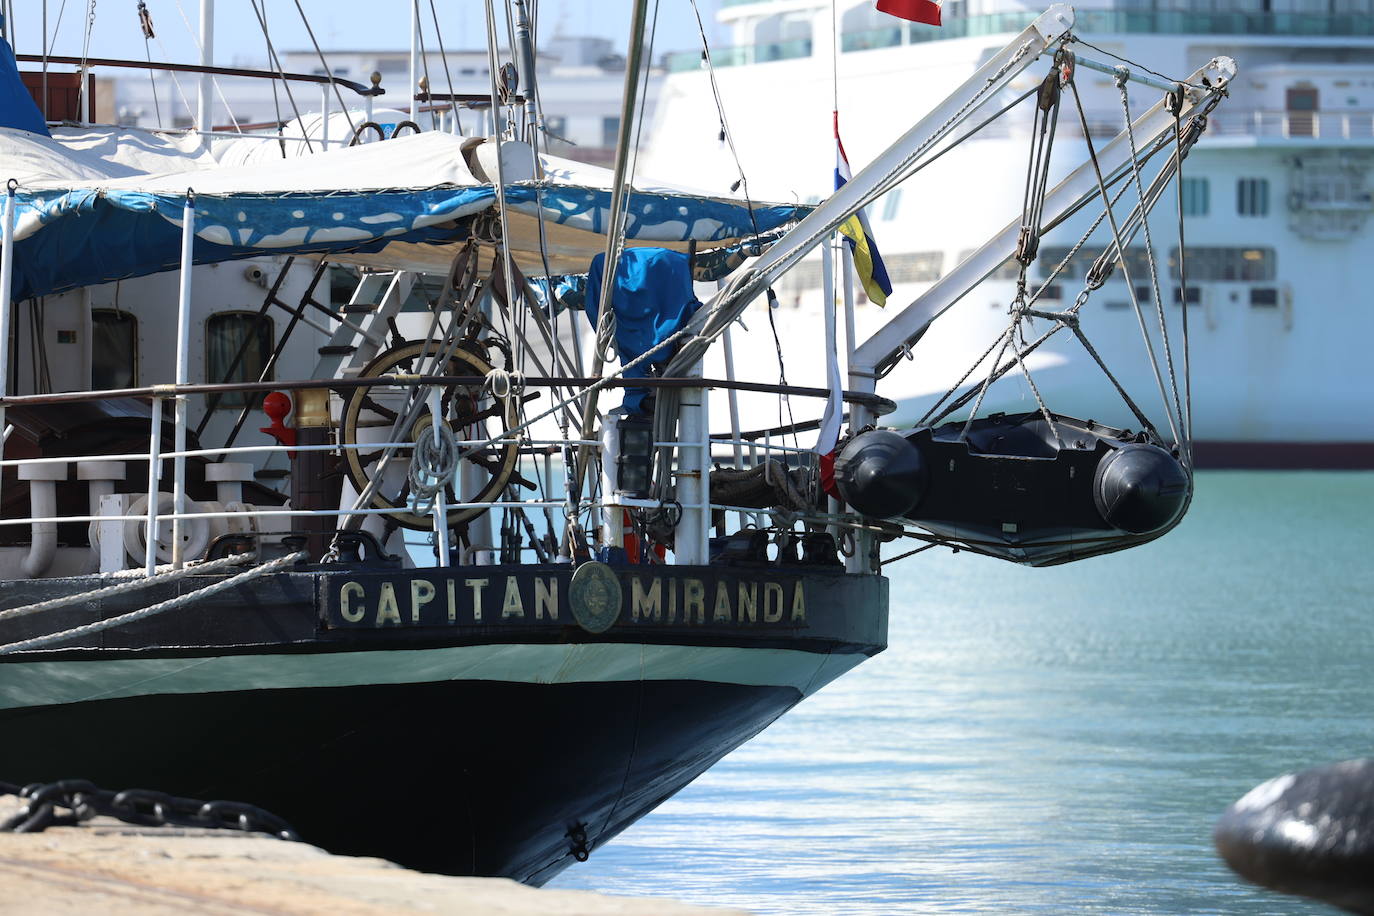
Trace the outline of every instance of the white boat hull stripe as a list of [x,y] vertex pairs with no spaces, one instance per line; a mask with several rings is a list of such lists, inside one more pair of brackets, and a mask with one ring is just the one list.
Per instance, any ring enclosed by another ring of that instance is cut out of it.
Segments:
[[473,680],[555,685],[581,683],[639,681],[699,681],[751,686],[785,686],[808,695],[867,658],[862,653],[823,654],[787,649],[599,643],[595,644],[514,644],[302,654],[253,654],[200,657],[22,662],[0,663],[0,710],[159,694],[187,694],[253,690],[319,688]]

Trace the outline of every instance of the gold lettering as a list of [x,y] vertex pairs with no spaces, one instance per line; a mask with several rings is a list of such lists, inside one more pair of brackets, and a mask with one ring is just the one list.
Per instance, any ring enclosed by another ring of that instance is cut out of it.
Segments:
[[656,622],[661,619],[662,607],[662,583],[660,577],[653,577],[649,591],[645,592],[640,577],[634,576],[631,581],[632,602],[632,622],[638,622],[642,619],[646,622],[651,619]]
[[733,617],[728,588],[723,581],[718,580],[713,615],[713,622],[723,621],[727,623],[733,622]]
[[376,626],[382,626],[389,623],[401,624],[401,620],[394,587],[391,582],[383,582],[381,586],[376,617]]
[[429,581],[421,579],[412,579],[410,588],[411,592],[411,620],[418,623],[420,619],[420,608],[434,599],[436,592],[434,585]]
[[751,623],[757,623],[757,612],[758,596],[757,583],[749,582],[746,590],[746,583],[742,581],[738,585],[737,596],[739,623],[744,624],[746,620]]
[[451,579],[447,579],[446,584],[447,609],[448,623],[456,623],[456,605],[455,582]]
[[478,579],[465,579],[465,583],[470,589],[472,593],[473,610],[474,620],[479,621],[482,619],[483,606],[483,589],[489,585],[489,579],[485,578]]
[[360,583],[350,581],[343,585],[340,592],[340,612],[343,619],[348,622],[355,623],[362,621],[366,612],[365,607],[361,606],[354,610],[351,603],[350,596],[360,599],[365,597],[365,592]]
[[795,588],[791,610],[791,621],[800,621],[806,620],[806,613],[803,582],[797,581]]
[[547,610],[550,620],[558,620],[558,580],[551,577],[546,580],[539,578],[534,579],[534,595],[536,619],[542,619],[544,611]]
[[783,609],[784,594],[781,586],[774,582],[765,582],[764,587],[764,622],[774,623],[781,620]]
[[671,624],[676,622],[677,617],[678,599],[677,580],[670,579],[668,582],[668,606],[667,623]]
[[691,623],[692,613],[695,609],[697,623],[704,623],[704,603],[705,587],[701,580],[693,578],[686,578],[683,584],[683,613],[684,623]]
[[506,586],[502,612],[503,619],[509,617],[518,617],[523,618],[525,614],[516,576],[508,576]]

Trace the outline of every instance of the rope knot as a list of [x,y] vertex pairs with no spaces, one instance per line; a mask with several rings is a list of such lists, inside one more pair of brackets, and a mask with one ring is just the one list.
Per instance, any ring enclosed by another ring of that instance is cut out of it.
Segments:
[[501,368],[493,368],[485,377],[483,387],[494,397],[503,401],[513,395],[517,396],[525,389],[525,374],[518,370],[508,370]]

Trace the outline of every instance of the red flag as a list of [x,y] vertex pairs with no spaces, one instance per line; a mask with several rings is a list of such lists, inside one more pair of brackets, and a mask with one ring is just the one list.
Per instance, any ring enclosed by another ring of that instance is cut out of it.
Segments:
[[941,8],[938,0],[877,0],[876,7],[878,11],[911,21],[923,23],[937,26],[941,24]]

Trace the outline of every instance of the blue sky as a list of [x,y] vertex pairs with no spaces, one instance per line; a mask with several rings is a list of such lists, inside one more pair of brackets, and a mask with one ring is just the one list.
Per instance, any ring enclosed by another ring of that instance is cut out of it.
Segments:
[[[300,0],[318,39],[325,49],[404,49],[409,47],[409,3],[404,0]],[[570,35],[602,35],[623,46],[628,33],[630,0],[539,0],[540,34],[547,36],[558,30]],[[221,65],[253,65],[267,61],[261,30],[248,0],[216,0],[215,61]],[[198,29],[199,0],[145,0],[158,32],[148,51],[154,60],[194,61],[198,53],[189,28]],[[97,57],[140,58],[145,54],[134,0],[98,0],[89,55]],[[485,47],[484,4],[481,0],[433,0],[447,49]],[[47,0],[49,33],[58,32],[51,53],[77,56],[81,51],[90,0],[64,0]],[[690,50],[700,46],[690,0],[660,0],[657,51]],[[309,48],[309,41],[294,0],[265,0],[273,41],[279,51]],[[15,33],[20,52],[40,52],[43,0],[24,0],[16,5]],[[718,0],[697,0],[714,45],[721,40],[719,30],[712,30]],[[420,0],[427,46],[434,46],[429,0]],[[497,2],[497,15],[503,19],[503,3]]]

